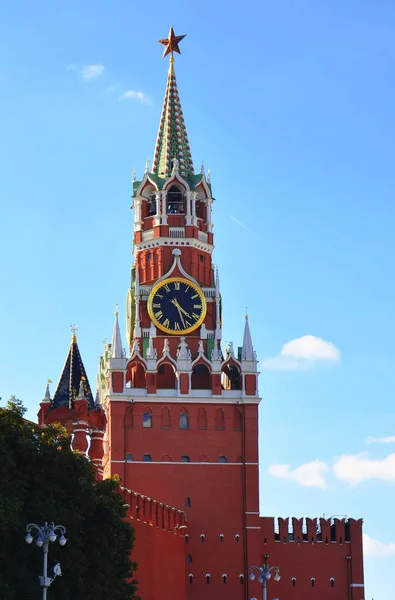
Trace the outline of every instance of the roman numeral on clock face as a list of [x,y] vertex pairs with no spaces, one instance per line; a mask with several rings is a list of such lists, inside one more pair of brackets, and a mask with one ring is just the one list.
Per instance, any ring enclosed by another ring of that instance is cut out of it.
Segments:
[[180,282],[174,282],[174,289],[176,290],[180,290]]
[[165,319],[163,323],[163,326],[167,328],[171,327],[170,326],[170,322],[169,319]]
[[159,319],[163,316],[163,312],[160,310],[155,313],[154,314],[155,318]]
[[191,296],[191,299],[194,299],[199,297],[199,296],[196,292],[196,294]]
[[199,319],[199,315],[193,312],[191,316],[193,317],[191,318],[197,319],[195,320]]

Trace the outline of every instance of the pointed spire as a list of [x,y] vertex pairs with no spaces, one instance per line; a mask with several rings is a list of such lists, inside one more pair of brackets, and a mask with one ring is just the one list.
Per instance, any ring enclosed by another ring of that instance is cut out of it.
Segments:
[[[152,169],[152,173],[167,178],[171,175],[173,160],[176,159],[179,165],[179,172],[182,177],[187,177],[194,174],[194,170],[190,148],[181,105],[178,92],[174,66],[173,50],[178,51],[173,45],[170,49],[171,55],[166,89],[155,149]],[[172,28],[168,40],[159,40],[163,43],[171,39]],[[182,36],[176,36],[179,42]]]
[[87,376],[78,347],[76,335],[77,326],[71,326],[72,332],[72,339],[68,354],[51,404],[51,411],[60,407],[70,408],[74,408],[74,400],[81,392],[81,382],[84,398],[88,401],[90,409],[94,408],[94,401]]
[[111,358],[123,358],[123,351],[122,342],[119,324],[118,317],[118,305],[116,306],[114,326],[112,340],[112,351]]
[[250,330],[249,325],[248,315],[246,313],[245,320],[245,325],[243,338],[242,355],[242,360],[250,361],[255,360],[255,353],[253,348]]
[[50,393],[49,384],[53,382],[49,380],[48,381],[46,387],[45,395],[43,401],[41,402],[46,402],[50,403],[51,401],[51,397]]

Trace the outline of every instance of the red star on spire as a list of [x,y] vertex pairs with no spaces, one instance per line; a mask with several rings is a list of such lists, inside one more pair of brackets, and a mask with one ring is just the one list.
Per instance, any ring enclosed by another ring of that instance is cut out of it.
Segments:
[[165,46],[162,58],[164,58],[167,54],[175,52],[181,54],[178,44],[186,35],[186,34],[178,36],[175,35],[172,25],[170,28],[169,35],[167,39],[161,39],[157,41]]

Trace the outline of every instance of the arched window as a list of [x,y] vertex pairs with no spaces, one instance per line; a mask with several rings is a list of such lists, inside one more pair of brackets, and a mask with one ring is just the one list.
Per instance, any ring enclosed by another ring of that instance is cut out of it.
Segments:
[[218,462],[221,463],[227,463],[227,457],[223,455],[222,455],[218,457]]
[[296,579],[294,576],[291,581],[292,581],[292,587],[296,587]]
[[156,201],[155,194],[151,194],[147,202],[147,215],[148,217],[152,216],[156,214]]
[[146,462],[151,462],[152,460],[152,455],[150,454],[144,454],[143,457],[143,461]]
[[132,454],[129,453],[125,455],[125,461],[127,462],[131,462],[133,461],[133,457]]
[[189,535],[187,534],[184,535],[185,541],[187,544],[189,540]]
[[243,423],[241,410],[238,406],[234,408],[233,417],[233,429],[236,430],[240,431],[243,429],[242,424]]
[[189,423],[188,414],[186,410],[187,409],[183,409],[183,412],[180,413],[179,418],[179,428],[182,429],[188,429],[189,427]]
[[205,534],[202,533],[200,536],[201,542],[204,542],[205,540]]
[[210,576],[211,578],[210,574],[206,574],[206,583],[209,584],[210,582]]
[[189,463],[190,462],[190,458],[189,455],[182,455],[181,458],[181,462]]
[[330,579],[330,585],[332,588],[335,587],[335,580],[332,576]]
[[186,559],[187,563],[192,563],[192,556],[191,554],[187,554]]
[[224,430],[225,428],[225,422],[224,409],[222,408],[217,408],[216,412],[215,423],[215,429],[218,430]]
[[222,385],[225,390],[241,390],[242,383],[242,379],[240,369],[236,365],[231,363],[227,363],[224,367],[222,373],[221,381]]
[[125,427],[133,427],[133,407],[131,406],[127,406],[125,413]]
[[199,407],[198,412],[198,419],[197,428],[200,429],[207,429],[207,420],[206,409],[203,407]]
[[189,574],[189,583],[192,584],[193,582],[193,574]]
[[204,364],[200,363],[194,367],[191,377],[191,389],[211,389],[212,385],[211,380],[211,374],[209,368]]
[[239,542],[240,536],[238,533],[236,535],[235,533],[235,538],[236,542]]
[[184,207],[184,201],[183,194],[174,184],[169,190],[167,194],[167,210],[168,214],[182,214],[185,212]]
[[239,575],[240,584],[243,584],[244,582],[244,575],[242,574]]
[[177,382],[175,373],[174,369],[172,365],[166,362],[164,362],[158,367],[156,380],[158,389],[176,389]]
[[315,585],[315,578],[311,578],[311,585],[314,589]]
[[221,544],[224,540],[224,534],[220,534],[219,536]]
[[151,428],[152,426],[152,414],[151,410],[146,410],[143,414],[143,427],[146,428]]
[[226,585],[227,579],[227,574],[222,574],[223,583],[225,583]]
[[145,388],[146,383],[145,382],[145,371],[143,366],[140,362],[135,362],[129,367],[127,375],[127,379],[129,380],[131,388]]
[[186,508],[190,508],[191,504],[191,502],[190,497],[187,497],[186,500]]
[[171,426],[170,413],[170,409],[167,407],[162,407],[161,414],[161,428],[170,428]]

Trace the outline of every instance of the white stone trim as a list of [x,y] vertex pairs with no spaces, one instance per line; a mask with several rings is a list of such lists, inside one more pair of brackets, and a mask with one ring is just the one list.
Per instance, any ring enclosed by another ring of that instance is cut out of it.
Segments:
[[202,461],[189,462],[179,461],[144,461],[132,460],[134,461],[120,460],[112,459],[111,462],[114,463],[125,464],[123,463],[132,464],[149,464],[172,465],[192,465],[217,465],[240,466],[244,465],[247,466],[259,466],[259,463],[243,463],[239,462],[235,463],[221,463],[213,461],[204,462]]
[[[196,403],[200,404],[210,400],[218,404],[224,404],[235,405],[237,400],[244,405],[255,404],[259,404],[261,398],[254,396],[239,396],[214,395],[208,390],[209,394],[204,394],[200,395],[196,394],[190,395],[187,394],[183,395],[177,389],[167,390],[159,390],[159,393],[153,394],[148,394],[146,388],[125,388],[123,393],[111,394],[107,396],[105,402],[110,401],[117,401],[130,402],[132,398],[134,402],[138,402],[163,403],[169,402],[180,403],[186,403],[191,404]],[[207,390],[193,390],[194,392]],[[169,392],[168,394],[163,392]]]
[[187,246],[197,248],[198,250],[202,250],[212,255],[213,249],[213,245],[198,239],[194,238],[181,238],[165,237],[162,237],[140,242],[134,242],[134,255],[136,258],[139,251],[154,248],[160,246],[169,247],[173,246],[177,247],[182,246]]

